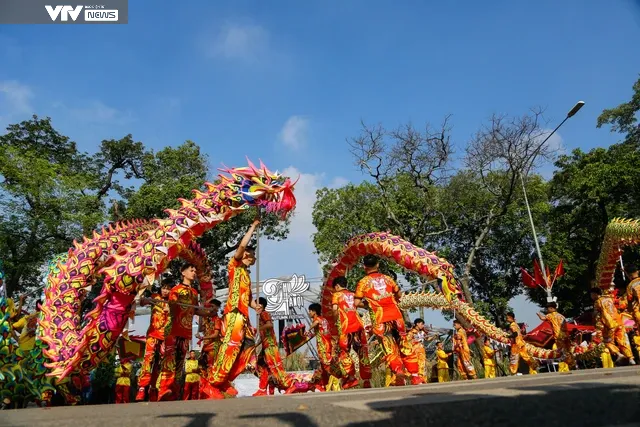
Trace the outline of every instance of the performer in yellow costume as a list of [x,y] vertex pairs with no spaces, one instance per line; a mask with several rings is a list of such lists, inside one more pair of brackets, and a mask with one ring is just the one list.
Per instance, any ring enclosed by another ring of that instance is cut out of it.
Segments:
[[183,400],[198,400],[199,398],[200,369],[198,360],[197,360],[195,351],[191,350],[189,354],[189,358],[185,361],[185,382],[183,392]]
[[455,320],[454,323],[455,332],[453,337],[454,341],[454,351],[457,356],[456,364],[459,372],[462,379],[475,379],[477,378],[474,366],[473,365],[470,351],[468,345],[466,333],[459,321]]
[[117,379],[115,389],[115,403],[117,404],[130,402],[130,375],[133,368],[131,363],[128,359],[124,359],[119,363],[115,369],[115,375]]
[[626,297],[628,304],[628,311],[632,314],[635,324],[635,330],[634,343],[638,352],[640,353],[640,275],[638,269],[635,265],[628,265],[625,269],[630,281],[630,282],[627,288]]
[[483,362],[485,373],[484,378],[496,378],[496,371],[495,350],[491,346],[491,342],[490,338],[486,337],[484,341],[483,351],[484,353]]
[[595,301],[594,305],[595,321],[596,329],[601,331],[604,344],[608,349],[612,355],[616,355],[616,363],[626,359],[628,360],[630,365],[635,365],[635,362],[629,341],[622,318],[616,307],[612,297],[609,292],[604,293],[600,288],[591,288],[591,297]]
[[444,351],[443,343],[438,341],[437,346],[436,354],[437,360],[436,366],[437,370],[438,382],[450,382],[448,359],[451,357],[452,353],[448,353]]
[[[564,355],[564,360],[561,364],[566,365],[567,370],[572,370],[576,368],[576,364],[574,359],[570,337],[566,320],[564,316],[557,312],[557,303],[553,302],[549,302],[547,305],[547,314],[537,313],[539,318],[544,321],[548,321],[552,327],[553,337],[555,341],[554,346],[562,351]],[[564,372],[565,366],[561,366],[560,372]]]
[[35,347],[36,337],[36,332],[41,306],[41,301],[37,301],[36,306],[36,310],[32,313],[26,316],[20,317],[12,326],[14,331],[21,331],[17,339],[19,348],[24,351],[29,351]]
[[506,318],[509,325],[510,338],[511,344],[509,369],[511,374],[514,375],[518,372],[519,362],[521,357],[526,362],[529,367],[529,374],[533,375],[537,374],[537,370],[538,364],[528,352],[526,349],[524,340],[522,336],[520,328],[515,319],[515,314],[512,312],[508,312]]

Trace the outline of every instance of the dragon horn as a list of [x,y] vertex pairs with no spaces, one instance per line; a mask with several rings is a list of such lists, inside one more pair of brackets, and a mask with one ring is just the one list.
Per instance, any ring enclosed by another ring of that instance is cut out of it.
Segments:
[[251,168],[254,174],[257,174],[257,169],[247,155],[246,158],[246,159],[250,168]]
[[259,159],[260,163],[260,167],[265,175],[265,176],[269,176],[271,174],[267,167],[266,166],[261,159]]
[[290,184],[290,187],[294,187],[297,183],[301,177],[301,175],[299,175],[293,184]]

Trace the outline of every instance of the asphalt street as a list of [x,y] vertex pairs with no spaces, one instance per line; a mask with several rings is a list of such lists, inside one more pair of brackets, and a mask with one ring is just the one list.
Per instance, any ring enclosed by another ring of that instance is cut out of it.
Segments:
[[553,426],[608,427],[640,426],[640,367],[625,367],[623,368],[590,370],[568,373],[553,373],[451,383],[381,389],[354,390],[326,393],[310,393],[301,395],[230,399],[222,401],[190,401],[50,408],[44,409],[38,408],[0,412],[0,425],[20,427],[45,426],[112,427],[168,426],[172,427],[231,426],[376,427],[403,426],[488,426],[549,427]]

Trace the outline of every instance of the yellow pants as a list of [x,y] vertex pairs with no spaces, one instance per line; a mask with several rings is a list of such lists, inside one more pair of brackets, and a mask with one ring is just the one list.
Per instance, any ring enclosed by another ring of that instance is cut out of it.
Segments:
[[511,345],[510,356],[510,360],[509,369],[511,374],[514,375],[518,372],[519,362],[521,358],[525,361],[529,368],[529,374],[533,375],[537,374],[537,370],[538,364],[528,352],[524,346],[515,343]]
[[449,369],[448,367],[446,368],[439,368],[437,369],[438,375],[438,382],[449,382],[450,380],[449,373]]
[[495,378],[496,376],[496,369],[495,365],[491,364],[486,364],[485,363],[484,368],[485,373],[484,378]]
[[601,353],[601,359],[603,367],[604,368],[614,368],[614,364],[609,351],[610,350],[606,349]]

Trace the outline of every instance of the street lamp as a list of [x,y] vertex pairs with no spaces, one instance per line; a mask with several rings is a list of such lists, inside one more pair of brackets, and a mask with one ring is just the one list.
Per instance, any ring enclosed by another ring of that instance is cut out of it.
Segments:
[[[547,295],[547,302],[551,302],[554,301],[551,291],[548,287],[549,282],[540,249],[533,219],[526,191],[524,179],[522,172],[519,172],[525,201],[532,229],[535,245],[543,276],[547,286],[545,288]],[[568,119],[572,117],[584,106],[585,102],[583,101],[578,101],[574,106],[567,114],[563,121],[546,137],[540,145],[541,148],[546,142]]]

